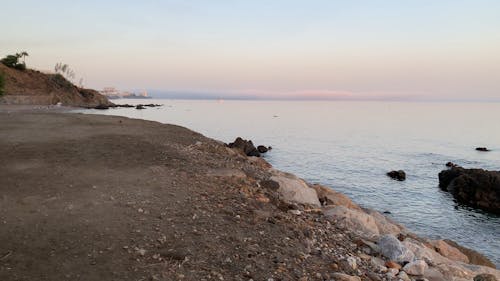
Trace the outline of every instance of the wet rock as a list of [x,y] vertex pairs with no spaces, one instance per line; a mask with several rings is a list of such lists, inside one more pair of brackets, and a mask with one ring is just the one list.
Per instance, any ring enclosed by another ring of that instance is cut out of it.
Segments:
[[476,151],[480,151],[485,152],[490,151],[488,148],[484,147],[476,147],[475,149]]
[[291,174],[281,172],[274,170],[270,180],[278,183],[279,187],[277,191],[278,191],[281,200],[288,202],[293,202],[301,204],[307,204],[317,206],[321,206],[316,191],[308,186],[303,180]]
[[268,152],[269,149],[266,147],[262,145],[259,145],[257,148],[257,149],[260,153],[264,153]]
[[405,246],[393,235],[384,235],[379,239],[378,243],[382,255],[394,261],[401,263],[406,262],[410,262],[414,260],[414,254]]
[[234,142],[228,144],[229,147],[237,149],[243,152],[245,155],[250,156],[260,157],[260,153],[257,149],[253,144],[254,143],[250,140],[245,140],[240,137],[237,137]]
[[350,209],[344,206],[336,206],[334,207],[326,207],[323,211],[326,218],[335,221],[342,226],[348,229],[350,229],[356,232],[363,237],[371,238],[375,237],[379,235],[379,231],[374,218],[371,216],[361,211]]
[[406,173],[402,170],[395,171],[395,170],[387,173],[387,175],[393,179],[400,181],[404,181],[406,178]]
[[465,204],[491,212],[500,214],[500,171],[489,171],[481,169],[467,169],[459,167],[454,167],[448,170],[444,170],[439,173],[439,185],[442,190],[450,192],[458,202]]
[[473,280],[476,281],[497,281],[497,279],[494,275],[490,274],[480,274],[476,276],[475,276]]
[[426,262],[422,260],[417,260],[407,264],[403,267],[403,271],[404,271],[408,274],[412,275],[416,275],[421,276],[419,275],[424,275],[425,270],[429,267],[428,266]]
[[454,167],[458,167],[460,166],[452,162],[448,162],[444,165],[447,167],[451,167],[449,168]]
[[139,110],[145,109],[147,108],[142,105],[137,105],[135,108]]

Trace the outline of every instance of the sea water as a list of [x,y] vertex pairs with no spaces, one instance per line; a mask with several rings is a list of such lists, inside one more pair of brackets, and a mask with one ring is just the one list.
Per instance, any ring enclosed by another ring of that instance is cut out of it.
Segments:
[[[273,150],[264,156],[274,167],[297,175],[312,183],[321,183],[348,195],[358,204],[383,212],[391,212],[388,216],[420,235],[432,238],[447,238],[483,253],[500,266],[500,217],[458,204],[454,201],[452,196],[438,188],[438,173],[445,168],[445,163],[449,161],[467,168],[481,168],[491,170],[500,170],[500,103],[441,103],[317,101],[238,101],[194,100],[124,100],[116,102],[133,104],[144,103],[159,103],[165,106],[140,110],[131,107],[105,110],[89,110],[84,112],[137,118],[184,126],[212,138],[229,143],[239,136],[267,146],[272,146]],[[386,176],[386,172],[401,169],[407,173],[407,179],[403,182],[392,180]],[[479,146],[489,147],[490,152],[480,152],[473,149]]]

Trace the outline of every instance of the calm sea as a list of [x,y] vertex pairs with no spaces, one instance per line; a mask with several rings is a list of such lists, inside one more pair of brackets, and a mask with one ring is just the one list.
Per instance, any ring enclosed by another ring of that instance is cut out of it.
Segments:
[[[84,112],[124,116],[180,125],[202,133],[206,136],[228,142],[238,136],[253,140],[255,144],[271,145],[274,149],[264,157],[276,168],[294,173],[310,182],[324,184],[348,195],[360,205],[380,211],[389,211],[391,217],[416,233],[433,238],[448,238],[487,254],[499,267],[500,263],[500,217],[456,204],[451,196],[438,188],[438,173],[445,168],[444,164],[450,161],[465,167],[500,170],[500,103],[420,103],[386,102],[290,101],[232,101],[168,100],[119,100],[118,103],[162,103],[164,107],[141,110],[124,108],[101,111],[93,110]],[[389,179],[384,173],[396,169],[404,169],[407,174],[407,181],[400,182]],[[478,146],[490,147],[491,152],[478,152],[473,149]]]

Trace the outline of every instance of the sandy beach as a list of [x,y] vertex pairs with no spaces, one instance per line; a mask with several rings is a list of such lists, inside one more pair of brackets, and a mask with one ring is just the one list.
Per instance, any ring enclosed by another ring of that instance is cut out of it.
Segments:
[[[460,252],[448,255],[436,253],[439,247],[424,239],[414,236],[402,227],[360,208],[344,196],[308,185],[296,177],[274,170],[261,158],[247,157],[221,143],[179,126],[120,117],[20,110],[2,108],[0,115],[0,193],[0,280],[399,280],[470,280],[480,273],[490,273],[498,277],[497,270],[464,262]],[[402,260],[393,268],[379,240],[384,234],[397,236],[415,256],[412,260]],[[423,260],[427,268],[419,274],[406,266]],[[367,220],[362,224],[353,217],[365,215]]]

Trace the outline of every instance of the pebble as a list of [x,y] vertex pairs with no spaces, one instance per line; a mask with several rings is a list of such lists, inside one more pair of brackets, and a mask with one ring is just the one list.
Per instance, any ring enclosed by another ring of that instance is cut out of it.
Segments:
[[393,278],[399,273],[399,270],[394,268],[389,268],[386,274],[388,276],[386,277]]
[[398,275],[398,278],[404,281],[411,281],[411,279],[404,271],[400,271]]

